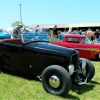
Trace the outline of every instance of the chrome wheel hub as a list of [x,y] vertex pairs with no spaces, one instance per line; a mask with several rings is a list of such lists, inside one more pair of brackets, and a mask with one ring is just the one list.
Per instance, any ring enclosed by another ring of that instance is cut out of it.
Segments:
[[60,80],[59,79],[56,75],[52,75],[49,79],[49,81],[50,85],[54,88],[58,88],[60,85]]
[[86,61],[82,61],[82,72],[84,76],[86,73]]
[[83,69],[82,71],[84,76],[86,73],[86,69]]

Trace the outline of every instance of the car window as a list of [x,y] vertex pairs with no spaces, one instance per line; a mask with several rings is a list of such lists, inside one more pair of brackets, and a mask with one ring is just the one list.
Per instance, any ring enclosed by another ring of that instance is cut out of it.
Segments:
[[83,40],[80,38],[69,38],[68,37],[67,42],[79,43]]

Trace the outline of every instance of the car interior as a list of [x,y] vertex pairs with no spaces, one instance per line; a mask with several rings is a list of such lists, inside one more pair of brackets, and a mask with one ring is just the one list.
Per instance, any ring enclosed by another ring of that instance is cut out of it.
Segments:
[[22,44],[22,39],[21,38],[17,38],[15,39],[8,39],[0,40],[0,42],[12,44],[18,45],[22,45],[23,43]]

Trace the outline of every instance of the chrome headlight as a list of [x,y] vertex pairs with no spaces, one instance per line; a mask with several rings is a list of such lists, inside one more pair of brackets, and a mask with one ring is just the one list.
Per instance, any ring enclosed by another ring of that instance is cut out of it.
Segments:
[[74,73],[74,65],[69,65],[68,68],[70,76],[71,75]]

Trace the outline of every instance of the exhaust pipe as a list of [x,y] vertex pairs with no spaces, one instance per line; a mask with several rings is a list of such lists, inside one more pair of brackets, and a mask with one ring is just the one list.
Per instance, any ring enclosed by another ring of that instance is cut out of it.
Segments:
[[86,78],[84,82],[79,82],[78,85],[81,85],[86,84],[86,83],[88,79]]

